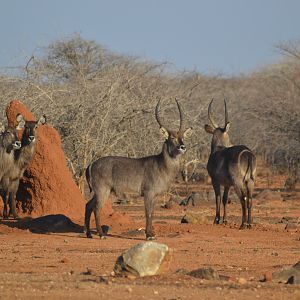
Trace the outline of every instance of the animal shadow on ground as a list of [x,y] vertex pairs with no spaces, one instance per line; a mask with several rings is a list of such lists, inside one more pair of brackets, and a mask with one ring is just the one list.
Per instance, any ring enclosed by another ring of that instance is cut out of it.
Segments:
[[33,233],[43,234],[54,233],[67,233],[71,232],[78,233],[83,233],[83,227],[71,221],[71,219],[66,216],[62,214],[53,214],[35,218],[28,217],[18,220],[14,221],[10,220],[4,220],[0,221],[0,224],[3,224],[12,228],[17,228],[23,230],[28,230]]

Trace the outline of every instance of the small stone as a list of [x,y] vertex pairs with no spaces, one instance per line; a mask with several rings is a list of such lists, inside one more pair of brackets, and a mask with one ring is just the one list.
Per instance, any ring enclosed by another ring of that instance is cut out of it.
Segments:
[[200,268],[192,271],[187,274],[189,275],[198,278],[209,280],[220,280],[220,279],[219,275],[217,271],[210,267],[206,268]]
[[187,212],[181,220],[181,223],[198,224],[210,224],[210,223],[206,215],[199,213],[197,213]]
[[64,258],[59,261],[62,263],[68,263],[70,261],[66,258]]
[[241,277],[239,278],[238,278],[237,282],[240,284],[246,284],[247,282],[247,280],[245,278]]
[[298,231],[300,227],[298,227],[300,226],[294,223],[287,223],[285,227],[285,230],[289,232],[293,232]]

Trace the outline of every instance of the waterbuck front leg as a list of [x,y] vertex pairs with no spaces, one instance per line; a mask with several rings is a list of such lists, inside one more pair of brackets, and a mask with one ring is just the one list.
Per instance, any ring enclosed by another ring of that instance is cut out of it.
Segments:
[[153,214],[154,210],[155,198],[154,196],[149,194],[145,194],[144,197],[145,212],[146,222],[146,239],[149,240],[156,240],[155,235],[153,231],[152,224]]
[[213,180],[212,181],[212,182],[215,194],[216,204],[216,215],[214,220],[214,224],[219,224],[220,222],[220,209],[221,197],[220,184],[217,182]]
[[14,219],[20,219],[20,218],[16,211],[16,194],[14,191],[9,193],[9,202],[10,210],[9,214],[12,214]]
[[1,196],[3,200],[4,207],[3,208],[3,219],[8,219],[9,216],[8,211],[8,201],[9,203],[8,198],[9,194],[8,193],[3,191],[1,194]]
[[9,202],[10,210],[9,214],[12,214],[14,219],[20,219],[16,211],[16,196],[19,185],[19,180],[15,180],[11,182],[9,190]]
[[227,224],[227,211],[226,207],[228,199],[229,187],[224,187],[223,197],[222,199],[224,212],[223,215],[223,223],[226,224]]

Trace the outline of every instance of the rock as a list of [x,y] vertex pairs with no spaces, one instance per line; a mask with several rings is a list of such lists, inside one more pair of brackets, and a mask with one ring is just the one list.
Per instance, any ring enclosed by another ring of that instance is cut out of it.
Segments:
[[170,251],[167,245],[149,241],[150,242],[140,243],[131,248],[125,252],[118,258],[114,268],[114,272],[119,276],[131,274],[142,277],[147,276],[151,276],[164,273],[169,269],[169,265],[171,257]]
[[176,204],[177,206],[177,203],[171,200],[168,201],[160,206],[163,208],[168,209],[169,209],[173,208]]
[[[85,206],[85,200],[77,187],[67,166],[66,159],[61,146],[61,140],[59,134],[52,126],[46,124],[38,127],[37,132],[37,142],[34,156],[21,181],[18,192],[17,197],[23,212],[28,213],[34,216],[38,216],[46,214],[53,214],[60,213],[77,217],[81,216]],[[6,113],[9,124],[15,125],[17,113],[21,113],[26,121],[36,121],[35,117],[20,101],[12,101],[6,109]]]
[[247,280],[245,278],[241,277],[237,279],[237,281],[239,284],[243,284],[242,285],[247,283]]
[[208,220],[207,216],[200,213],[197,213],[187,212],[181,220],[181,223],[198,224],[210,224],[209,220]]
[[267,282],[271,282],[273,278],[272,277],[272,272],[269,271],[265,273],[264,276],[264,277],[262,281]]
[[202,279],[211,280],[220,280],[220,279],[219,275],[217,271],[210,267],[206,268],[200,268],[192,271],[187,274],[189,275],[198,278]]
[[279,271],[274,272],[272,275],[272,280],[276,282],[286,283],[293,284],[300,284],[300,261],[291,267],[287,267]]
[[191,202],[192,205],[194,206],[198,206],[200,203],[201,195],[199,194],[201,193],[193,192],[191,194],[180,202],[180,205],[186,206]]
[[285,229],[286,230],[290,232],[292,231],[293,232],[299,231],[300,227],[298,224],[292,223],[291,224],[290,222],[286,224]]

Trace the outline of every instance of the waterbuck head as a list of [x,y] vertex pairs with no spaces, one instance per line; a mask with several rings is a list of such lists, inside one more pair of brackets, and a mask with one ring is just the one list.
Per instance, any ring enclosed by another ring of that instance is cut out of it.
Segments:
[[179,130],[177,131],[171,130],[162,124],[160,116],[160,99],[157,103],[155,113],[156,119],[160,127],[161,132],[165,138],[165,144],[167,148],[168,153],[170,157],[175,158],[179,155],[184,154],[186,151],[186,147],[184,143],[184,139],[187,138],[192,131],[191,127],[185,130],[183,129],[184,119],[182,111],[179,103],[175,98],[179,112],[180,119],[180,123]]
[[230,123],[228,119],[228,115],[226,101],[224,98],[225,118],[225,120],[224,127],[221,127],[213,120],[211,112],[211,107],[213,102],[213,98],[208,107],[208,117],[212,125],[206,124],[204,127],[205,131],[213,135],[212,139],[211,148],[212,152],[213,152],[219,147],[229,147],[231,146],[230,139],[228,133],[230,127]]
[[17,130],[21,130],[23,128],[24,124],[23,122],[17,120],[17,124],[16,128],[9,126],[6,128],[0,121],[0,147],[2,147],[7,150],[5,152],[9,153],[13,150],[17,150],[21,148],[21,142],[18,137]]
[[22,115],[18,113],[17,117],[17,121],[20,122],[24,122],[24,131],[22,137],[22,146],[24,146],[28,145],[36,140],[36,131],[39,125],[47,123],[46,122],[46,117],[45,115],[41,116],[39,120],[37,121],[25,121]]

